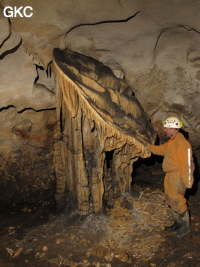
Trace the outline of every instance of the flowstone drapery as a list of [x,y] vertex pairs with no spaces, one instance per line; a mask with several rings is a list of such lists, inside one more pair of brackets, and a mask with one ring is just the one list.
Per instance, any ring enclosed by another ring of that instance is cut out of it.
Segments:
[[118,78],[113,74],[112,70],[101,63],[89,57],[83,55],[76,52],[54,49],[53,54],[53,59],[54,71],[57,78],[57,118],[58,122],[55,134],[55,147],[54,162],[57,179],[57,193],[56,197],[58,205],[77,199],[78,205],[78,210],[80,215],[86,215],[91,211],[97,212],[101,209],[104,202],[109,205],[113,204],[114,199],[121,195],[121,193],[130,190],[133,163],[140,157],[148,157],[149,153],[145,148],[141,142],[145,139],[151,142],[155,137],[155,133],[148,119],[141,106],[135,98],[131,89],[123,80]]

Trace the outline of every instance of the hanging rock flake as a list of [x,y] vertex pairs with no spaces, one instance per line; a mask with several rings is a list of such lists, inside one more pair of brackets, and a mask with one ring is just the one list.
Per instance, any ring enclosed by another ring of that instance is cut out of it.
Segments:
[[152,142],[155,137],[155,132],[141,106],[135,97],[131,88],[127,85],[125,81],[116,77],[113,73],[111,69],[94,59],[72,51],[64,51],[56,48],[53,52],[53,56],[54,70],[58,81],[57,92],[57,112],[58,126],[55,132],[55,150],[54,161],[57,178],[57,193],[56,197],[58,205],[62,205],[65,201],[76,198],[78,202],[79,215],[85,215],[92,211],[96,212],[101,209],[103,200],[109,205],[112,205],[115,198],[120,196],[122,192],[130,190],[132,168],[133,162],[137,160],[139,156],[144,158],[150,156],[143,143],[144,139]]

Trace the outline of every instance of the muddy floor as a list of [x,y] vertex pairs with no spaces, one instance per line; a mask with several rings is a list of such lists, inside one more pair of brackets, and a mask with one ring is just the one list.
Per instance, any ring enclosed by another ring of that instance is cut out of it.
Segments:
[[124,194],[118,199],[117,199],[113,208],[106,208],[98,214],[91,214],[85,217],[79,216],[76,209],[72,204],[64,210],[57,212],[54,207],[54,203],[49,202],[39,203],[32,205],[25,204],[21,205],[13,205],[10,207],[1,207],[0,212],[1,227],[0,230],[0,267],[22,267],[26,266],[37,267],[49,266],[51,267],[62,266],[79,267],[83,266],[102,267],[125,267],[131,266],[140,267],[155,266],[159,267],[200,266],[200,194],[198,188],[198,173],[195,174],[196,181],[193,189],[187,192],[188,203],[191,214],[191,232],[182,238],[174,238],[168,233],[164,232],[164,226],[172,224],[172,218],[169,208],[164,204],[163,197],[163,182],[164,174],[159,163],[148,166],[143,162],[138,165],[134,174],[134,181],[132,190]]

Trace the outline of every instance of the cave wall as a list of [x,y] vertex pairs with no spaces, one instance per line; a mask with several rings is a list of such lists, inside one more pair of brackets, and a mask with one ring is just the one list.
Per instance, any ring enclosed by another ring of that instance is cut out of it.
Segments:
[[22,44],[22,39],[19,33],[13,27],[11,22],[0,13],[0,44],[0,73],[1,77],[0,92],[0,118],[1,126],[0,141],[0,203],[3,204],[27,202],[34,202],[54,197],[55,193],[55,171],[52,164],[53,160],[54,142],[54,127],[56,122],[55,105],[55,96],[54,79],[50,68],[44,69],[25,48]]
[[[100,0],[76,0],[42,1],[18,0],[0,0],[1,11],[6,6],[33,6],[33,16],[29,18],[21,17],[6,18],[0,11],[0,70],[1,75],[0,92],[0,119],[2,123],[0,138],[1,171],[0,176],[2,190],[11,190],[6,201],[1,194],[2,202],[10,202],[14,193],[20,200],[29,200],[42,188],[47,195],[51,195],[55,174],[51,167],[53,159],[52,155],[54,135],[53,129],[56,124],[56,111],[55,78],[52,69],[52,50],[56,47],[63,49],[73,50],[95,58],[111,68],[117,77],[123,78],[133,89],[136,96],[151,120],[161,140],[165,140],[159,122],[168,116],[176,115],[182,119],[197,158],[199,158],[200,138],[199,108],[200,60],[200,19],[199,15],[200,7],[200,2],[195,0],[166,1],[162,0],[151,1],[141,0],[136,1],[128,0]],[[25,179],[27,185],[26,194],[22,196],[20,188]],[[20,162],[17,155],[23,155]],[[38,156],[44,159],[38,162]],[[39,184],[39,180],[43,182],[43,187]],[[20,167],[14,168],[18,163]]]

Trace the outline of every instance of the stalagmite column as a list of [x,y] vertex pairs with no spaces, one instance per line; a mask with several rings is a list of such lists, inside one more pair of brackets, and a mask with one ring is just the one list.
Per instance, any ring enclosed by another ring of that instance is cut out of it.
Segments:
[[[144,139],[150,142],[155,138],[155,133],[146,115],[134,95],[130,93],[130,89],[124,81],[116,77],[108,67],[93,59],[72,51],[63,51],[59,49],[54,49],[53,56],[54,69],[57,79],[57,115],[58,125],[55,136],[55,153],[54,162],[57,178],[57,193],[56,198],[59,206],[68,201],[77,201],[79,214],[86,215],[91,211],[98,212],[102,207],[103,200],[111,206],[115,198],[119,197],[121,193],[130,189],[132,168],[133,162],[140,157],[148,157],[149,153],[142,144]],[[128,96],[125,92],[129,92]]]

